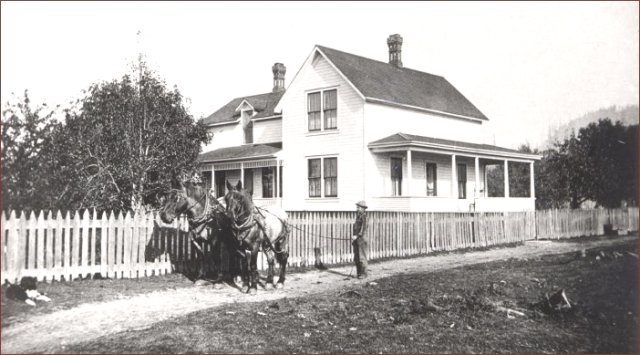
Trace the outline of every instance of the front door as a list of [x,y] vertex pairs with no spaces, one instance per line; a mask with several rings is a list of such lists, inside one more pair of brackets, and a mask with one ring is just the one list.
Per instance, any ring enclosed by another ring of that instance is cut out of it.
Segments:
[[392,157],[390,161],[391,169],[390,176],[391,174],[392,196],[402,196],[402,158],[398,158]]
[[225,192],[226,186],[225,187],[226,176],[226,172],[224,171],[215,171],[215,190],[216,196],[217,198],[222,197],[225,195],[226,191]]

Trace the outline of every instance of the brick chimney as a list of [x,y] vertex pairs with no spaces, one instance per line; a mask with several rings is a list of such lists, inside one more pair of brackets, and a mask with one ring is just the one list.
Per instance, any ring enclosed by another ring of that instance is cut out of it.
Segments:
[[273,76],[273,92],[280,92],[285,90],[285,79],[286,67],[281,63],[275,63],[272,68]]
[[401,51],[402,47],[403,39],[399,34],[393,34],[388,37],[387,42],[389,49],[389,63],[401,69],[403,66],[401,58]]

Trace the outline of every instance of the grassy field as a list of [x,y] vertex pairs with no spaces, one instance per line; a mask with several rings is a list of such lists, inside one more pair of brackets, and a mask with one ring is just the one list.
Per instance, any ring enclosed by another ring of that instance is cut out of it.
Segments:
[[[636,251],[636,243],[628,243],[620,246],[587,250],[587,257],[575,259],[575,254],[550,256],[531,259],[512,259],[430,273],[408,274],[378,280],[374,283],[353,285],[345,289],[299,298],[248,304],[238,304],[196,312],[133,331],[128,331],[59,349],[63,353],[637,353],[637,259],[627,253]],[[574,307],[570,311],[547,315],[533,305],[560,288],[564,288]],[[496,305],[521,311],[525,316],[511,315],[496,309]],[[189,282],[176,279],[176,285],[163,287],[180,287]],[[433,304],[444,309],[436,311],[431,310]]]

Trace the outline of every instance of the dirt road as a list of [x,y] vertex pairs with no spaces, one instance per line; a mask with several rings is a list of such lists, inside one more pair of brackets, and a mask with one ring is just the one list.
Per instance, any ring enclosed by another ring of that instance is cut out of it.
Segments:
[[[297,297],[341,288],[362,282],[349,276],[353,271],[352,265],[321,271],[315,271],[288,275],[286,289],[274,291],[259,290],[258,295],[254,296],[239,293],[237,289],[230,287],[215,290],[211,287],[197,287],[151,293],[120,300],[102,303],[84,304],[74,308],[53,313],[33,317],[27,322],[18,323],[2,329],[2,353],[21,353],[48,352],[76,342],[82,342],[122,331],[147,328],[155,323],[204,309],[231,303],[254,302],[279,299],[285,297]],[[402,273],[429,272],[450,268],[511,258],[528,258],[551,254],[561,254],[581,249],[607,246],[635,240],[638,236],[628,236],[614,239],[568,242],[532,241],[517,247],[434,256],[429,256],[400,260],[394,260],[371,264],[369,281]]]

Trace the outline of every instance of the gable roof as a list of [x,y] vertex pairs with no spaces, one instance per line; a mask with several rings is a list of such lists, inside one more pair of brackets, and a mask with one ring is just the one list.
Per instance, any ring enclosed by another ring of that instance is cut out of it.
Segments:
[[238,160],[248,158],[272,157],[283,148],[282,147],[281,143],[275,143],[273,144],[258,144],[229,147],[220,148],[212,151],[200,154],[197,160],[202,163],[207,162],[212,162]]
[[541,159],[540,155],[522,152],[517,150],[491,145],[450,140],[438,138],[421,136],[403,133],[397,133],[392,135],[372,142],[368,144],[368,148],[374,148],[412,146],[425,146],[456,151],[468,151],[468,150],[498,153],[498,155],[512,155],[529,159]]
[[252,119],[269,117],[281,114],[273,112],[276,106],[285,91],[281,91],[279,92],[275,92],[250,96],[239,97],[232,100],[209,116],[203,119],[203,123],[206,125],[221,123],[229,123],[237,121],[240,116],[240,112],[235,111],[243,101],[247,101],[255,109],[257,113]]
[[488,118],[443,77],[407,68],[399,68],[391,64],[370,59],[318,45],[316,46],[355,87],[364,96],[367,101],[395,105],[405,106],[475,119],[488,120]]

